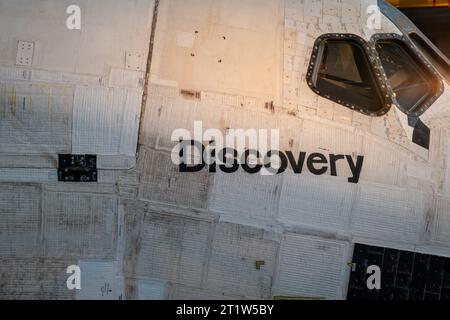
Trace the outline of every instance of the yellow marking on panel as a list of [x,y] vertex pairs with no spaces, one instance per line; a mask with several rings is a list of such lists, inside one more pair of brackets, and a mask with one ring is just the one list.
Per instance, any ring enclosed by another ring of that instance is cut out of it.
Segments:
[[50,89],[55,88],[62,88],[67,89],[72,87],[70,85],[60,84],[50,84],[38,83],[34,83],[33,85],[34,87],[45,88],[43,89],[48,88]]

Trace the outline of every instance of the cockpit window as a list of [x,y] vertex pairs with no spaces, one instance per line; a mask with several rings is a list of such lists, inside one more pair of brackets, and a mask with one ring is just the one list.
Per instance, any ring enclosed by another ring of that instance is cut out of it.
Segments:
[[425,65],[413,51],[402,41],[395,39],[384,39],[376,41],[376,48],[382,65],[399,106],[406,114],[418,116],[424,112],[429,106],[428,102],[436,97],[440,89],[440,81]]
[[344,36],[334,35],[325,35],[318,39],[313,51],[312,59],[308,73],[308,83],[313,90],[318,94],[328,99],[365,114],[374,115],[380,115],[385,113],[390,108],[386,101],[386,94],[384,93],[378,80],[379,72],[375,71],[364,47],[364,41],[353,35]]
[[437,72],[430,63],[408,39],[398,34],[375,34],[369,42],[355,35],[347,34],[325,34],[318,38],[314,46],[311,60],[307,75],[307,81],[312,90],[321,96],[359,112],[372,116],[380,116],[389,111],[392,104],[397,104],[400,109],[411,118],[416,118],[424,113],[439,97],[443,91],[442,81]]
[[438,70],[445,79],[450,83],[450,64],[448,60],[445,56],[442,56],[431,47],[421,36],[414,32],[409,34],[409,37],[416,46]]

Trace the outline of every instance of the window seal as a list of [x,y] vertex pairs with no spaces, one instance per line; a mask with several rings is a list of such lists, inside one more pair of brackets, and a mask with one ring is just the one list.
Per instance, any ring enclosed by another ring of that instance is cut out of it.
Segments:
[[[345,33],[328,33],[322,35],[316,39],[312,52],[310,61],[306,76],[306,80],[309,87],[318,95],[350,109],[372,117],[382,116],[390,110],[393,102],[392,98],[393,94],[388,84],[388,80],[381,65],[381,62],[373,46],[358,35]],[[381,93],[380,98],[382,104],[381,109],[375,112],[364,109],[364,106],[357,106],[348,102],[344,101],[337,97],[320,92],[314,85],[318,65],[320,65],[322,56],[320,52],[322,43],[328,40],[346,40],[350,42],[354,42],[361,46],[368,60],[371,72],[374,78],[377,91]]]

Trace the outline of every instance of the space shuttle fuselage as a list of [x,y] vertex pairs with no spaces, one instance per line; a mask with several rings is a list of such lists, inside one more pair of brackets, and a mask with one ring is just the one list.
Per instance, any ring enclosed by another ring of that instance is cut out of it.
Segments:
[[[375,260],[393,250],[450,258],[450,103],[450,86],[442,65],[445,55],[399,11],[383,1],[369,0],[124,0],[56,1],[0,0],[0,216],[0,298],[119,299],[271,299],[275,297],[345,299],[352,284],[352,262],[362,245],[383,249],[364,252]],[[78,266],[81,274],[81,290],[66,287],[68,266]],[[200,122],[203,132],[197,139],[194,127]]]

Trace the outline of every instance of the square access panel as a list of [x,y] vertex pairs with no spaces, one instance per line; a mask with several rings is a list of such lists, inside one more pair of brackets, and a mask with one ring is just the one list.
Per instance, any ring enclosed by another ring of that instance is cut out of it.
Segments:
[[18,41],[18,45],[16,59],[16,65],[19,66],[32,66],[33,60],[35,42],[23,41]]
[[98,182],[97,159],[97,155],[81,155],[63,154],[59,154],[58,157],[58,181],[63,182]]
[[142,53],[138,52],[126,52],[126,69],[136,71],[142,71],[143,69],[143,64],[144,56]]
[[[354,267],[351,273],[347,297],[348,300],[450,300],[450,258],[429,255],[387,248],[370,246],[359,244],[355,244],[353,259]],[[370,274],[367,274],[367,267],[375,264],[381,268],[381,290],[368,290],[366,282]]]

